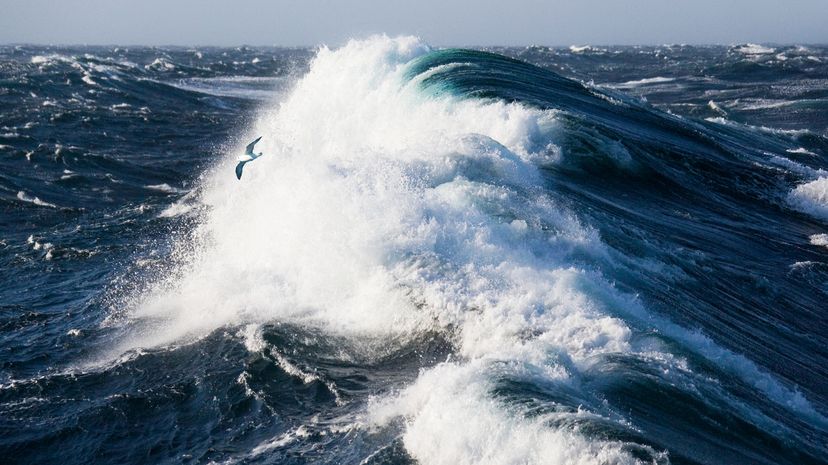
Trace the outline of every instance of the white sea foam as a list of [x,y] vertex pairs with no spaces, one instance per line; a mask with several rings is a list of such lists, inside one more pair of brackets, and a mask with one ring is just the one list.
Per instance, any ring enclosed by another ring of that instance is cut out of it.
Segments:
[[35,196],[31,196],[22,190],[17,193],[17,199],[21,201],[31,203],[39,206],[53,208],[60,208],[56,205],[48,202],[43,201]]
[[151,64],[145,65],[145,69],[149,70],[162,71],[171,71],[175,69],[175,65],[170,62],[164,58],[156,58]]
[[171,218],[196,213],[201,205],[198,198],[199,192],[198,188],[188,192],[171,204],[158,214],[158,218]]
[[709,100],[708,105],[709,108],[714,111],[723,115],[727,116],[727,112],[719,105],[713,100]]
[[828,247],[828,234],[822,233],[824,234],[819,234],[811,235],[809,238],[811,244],[814,245]]
[[707,121],[718,124],[735,127],[744,128],[755,131],[766,133],[787,135],[790,136],[796,136],[810,134],[814,134],[813,132],[807,129],[784,129],[761,126],[757,126],[740,123],[721,117],[710,117],[704,119]]
[[262,442],[253,449],[248,456],[252,458],[285,446],[295,441],[310,435],[310,433],[304,425],[303,425],[291,430],[284,434],[272,439]]
[[247,350],[251,352],[260,352],[267,346],[263,338],[260,325],[250,324],[244,327],[240,332]]
[[54,244],[46,242],[41,242],[34,237],[34,235],[30,235],[27,239],[27,244],[31,245],[34,251],[45,251],[44,260],[50,260],[53,258],[54,248]]
[[286,78],[281,77],[233,76],[231,77],[193,78],[183,79],[177,82],[166,82],[166,84],[182,89],[220,97],[232,97],[265,100],[271,100],[280,95],[287,83]]
[[91,75],[88,71],[84,71],[82,77],[83,82],[91,86],[98,86],[98,83],[93,80]]
[[771,99],[754,98],[756,99],[740,99],[738,104],[736,106],[737,109],[748,111],[781,108],[793,105],[803,105],[811,103],[818,103],[823,100],[817,99],[803,99],[793,100]]
[[[410,418],[403,439],[406,449],[419,463],[452,465],[473,464],[623,464],[640,463],[627,452],[622,451],[619,443],[599,440],[588,440],[570,430],[549,428],[545,423],[563,416],[577,416],[581,413],[548,414],[525,420],[520,414],[490,400],[488,394],[491,381],[498,374],[492,372],[492,366],[474,362],[464,365],[445,363],[424,374],[398,397],[372,407],[372,419],[381,425],[402,412]],[[655,456],[661,455],[652,451]]]
[[747,55],[757,55],[772,54],[776,52],[776,49],[770,47],[766,47],[758,44],[753,44],[749,43],[736,47],[734,50],[737,52]]
[[158,214],[158,218],[171,218],[186,215],[192,212],[194,208],[193,205],[186,202],[181,201],[177,201],[166,208]]
[[790,192],[788,199],[789,203],[796,209],[803,212],[820,219],[828,220],[828,177],[821,177],[816,180],[802,184],[798,186]]
[[148,185],[144,186],[145,188],[162,192],[167,193],[181,193],[187,191],[177,188],[173,187],[166,183],[154,185]]
[[[828,176],[828,172],[821,169],[815,169],[794,161],[786,157],[773,155],[769,160],[770,164],[782,167],[786,170],[807,178],[815,179]],[[787,152],[794,153],[802,153],[804,152],[787,150]]]
[[596,53],[601,53],[606,52],[606,49],[598,48],[588,45],[579,46],[575,45],[571,45],[569,48],[570,52],[577,54],[593,52]]
[[655,77],[629,81],[613,85],[612,87],[623,88],[627,88],[636,87],[654,84],[659,84],[671,82],[675,80],[674,78],[670,78],[666,77],[657,76]]
[[[744,357],[717,346],[711,339],[649,314],[636,298],[620,293],[599,272],[572,265],[587,257],[599,264],[612,260],[598,233],[543,193],[537,165],[555,163],[559,152],[554,143],[559,129],[555,113],[512,104],[428,96],[402,78],[407,61],[430,50],[416,38],[377,38],[350,42],[340,50],[320,49],[309,70],[280,105],[263,113],[252,134],[265,136],[257,146],[267,155],[249,166],[241,183],[231,174],[237,153],[231,153],[204,184],[205,220],[181,248],[181,269],[137,297],[129,316],[154,321],[153,328],[119,349],[165,344],[181,338],[201,335],[224,325],[251,325],[276,320],[315,326],[349,336],[393,337],[435,328],[453,335],[462,362],[442,364],[424,372],[414,384],[395,397],[376,401],[371,420],[380,425],[400,416],[406,418],[405,447],[420,463],[631,463],[635,460],[617,443],[585,438],[571,429],[549,427],[548,418],[527,418],[490,397],[494,374],[529,378],[550,384],[571,384],[573,375],[601,355],[637,352],[632,336],[637,327],[652,328],[740,377],[778,403],[811,418],[821,418],[798,392],[788,389]],[[248,326],[244,338],[249,349],[262,350],[256,326]],[[276,357],[285,372],[316,376]]]
[[75,63],[75,59],[72,57],[56,54],[51,54],[47,55],[36,55],[31,57],[30,62],[37,65],[50,65],[58,62],[71,63]]
[[800,148],[792,149],[787,149],[786,152],[794,154],[802,154],[814,156],[817,156],[817,154],[804,148],[805,147],[798,147]]

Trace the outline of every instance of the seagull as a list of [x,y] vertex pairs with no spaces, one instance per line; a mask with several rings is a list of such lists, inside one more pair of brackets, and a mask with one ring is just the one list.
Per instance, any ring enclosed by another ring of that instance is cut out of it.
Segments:
[[242,179],[241,178],[244,165],[249,162],[254,160],[263,155],[261,152],[257,154],[253,152],[254,147],[257,142],[263,137],[261,135],[246,146],[244,155],[238,156],[238,164],[236,165],[235,172],[238,180]]

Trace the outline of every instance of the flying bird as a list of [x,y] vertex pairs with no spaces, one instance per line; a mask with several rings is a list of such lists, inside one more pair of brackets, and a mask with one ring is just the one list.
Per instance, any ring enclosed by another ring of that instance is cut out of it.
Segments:
[[254,147],[257,142],[263,137],[261,135],[246,146],[244,155],[238,156],[238,164],[236,165],[235,172],[237,177],[240,181],[242,174],[244,165],[247,163],[256,159],[263,155],[261,152],[257,154],[253,152]]

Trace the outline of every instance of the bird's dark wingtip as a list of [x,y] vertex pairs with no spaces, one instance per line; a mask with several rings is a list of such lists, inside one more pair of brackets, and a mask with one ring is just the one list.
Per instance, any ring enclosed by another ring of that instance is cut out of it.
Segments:
[[249,155],[253,155],[253,149],[255,145],[262,137],[261,135],[247,145],[245,149],[245,153]]

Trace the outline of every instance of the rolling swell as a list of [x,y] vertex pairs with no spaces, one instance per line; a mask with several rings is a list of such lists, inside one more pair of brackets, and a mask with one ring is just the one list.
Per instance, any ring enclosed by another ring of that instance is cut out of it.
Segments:
[[[825,294],[824,284],[803,281],[790,270],[793,264],[818,259],[823,255],[791,247],[792,237],[808,237],[807,230],[820,228],[813,218],[792,213],[785,199],[797,177],[780,171],[778,155],[801,141],[782,134],[759,134],[659,113],[635,100],[616,95],[600,98],[599,91],[516,60],[484,52],[446,49],[423,56],[409,65],[408,77],[430,92],[445,92],[465,98],[503,100],[562,112],[555,115],[564,127],[555,139],[561,146],[561,161],[542,167],[546,191],[562,200],[590,225],[600,225],[601,237],[613,250],[609,272],[620,288],[638,294],[648,307],[675,321],[714,337],[717,343],[758,359],[764,366],[760,371],[772,370],[807,389],[808,396],[824,403],[822,388],[826,358],[823,341],[806,336],[810,328],[825,328],[818,309]],[[670,407],[659,420],[659,434],[671,431],[675,445],[704,430],[695,423],[683,425],[696,409],[711,410],[711,406],[687,396],[684,407],[676,408],[669,399],[683,396],[677,392],[667,395],[652,391],[650,384],[627,379],[636,386],[610,387],[609,392],[621,388],[620,403],[635,405],[637,399],[648,399],[641,415],[652,416],[654,406]],[[688,339],[656,324],[654,330],[692,344],[684,348],[729,368],[751,385],[762,374],[732,365],[718,350],[708,354]],[[733,427],[747,448],[762,431],[750,424]],[[800,394],[789,391],[776,400],[785,408],[800,402]],[[807,405],[803,411],[825,433],[825,418]],[[805,171],[825,170],[824,160],[809,160]],[[721,431],[707,437],[727,449],[735,438],[713,440]],[[753,291],[739,293],[727,287],[735,284]],[[719,449],[709,456],[723,458]],[[765,391],[773,397],[780,389]],[[707,361],[698,360],[702,372]]]
[[[484,52],[450,50],[427,54],[410,65],[410,76],[428,90],[436,89],[466,98],[499,99],[562,112],[555,115],[564,127],[555,140],[561,145],[561,161],[542,167],[547,192],[559,197],[589,225],[600,225],[601,239],[614,250],[609,272],[619,288],[638,294],[647,307],[686,327],[697,328],[723,346],[748,355],[765,370],[787,378],[823,406],[826,353],[822,339],[809,336],[810,328],[825,328],[818,309],[825,296],[824,278],[804,281],[792,270],[796,264],[820,259],[823,255],[791,244],[822,227],[814,218],[792,212],[787,200],[789,190],[800,178],[797,173],[781,172],[779,155],[803,140],[785,133],[763,133],[686,119],[658,112],[636,100],[619,95],[598,99],[598,91],[519,61]],[[691,344],[687,349],[727,367],[758,388],[759,373],[731,365],[718,351],[708,354]],[[680,409],[668,422],[679,436],[689,437],[700,429],[694,424],[678,427],[687,411]],[[800,167],[798,174],[824,172],[824,159],[807,158],[807,167],[786,159],[786,164]],[[653,399],[661,396],[642,386],[624,389],[624,399]],[[825,418],[810,407],[803,410],[825,434]],[[775,401],[789,408],[800,395],[791,391]],[[744,424],[746,447],[758,433]],[[652,329],[679,339],[685,338],[656,324]],[[670,405],[669,395],[655,405]],[[732,285],[749,291],[734,293]],[[653,405],[648,402],[647,416]]]
[[[2,448],[24,459],[55,460],[57,450],[100,461],[218,463],[346,463],[821,463],[826,453],[824,324],[817,310],[826,290],[818,265],[825,253],[807,241],[825,225],[790,205],[789,193],[800,183],[819,179],[825,159],[790,151],[822,152],[825,137],[811,132],[791,133],[675,117],[617,92],[580,83],[523,62],[490,53],[461,50],[433,50],[417,39],[378,37],[319,52],[280,103],[262,109],[250,133],[262,134],[265,154],[239,184],[231,175],[231,154],[205,173],[192,192],[176,173],[187,166],[173,164],[169,176],[146,176],[128,166],[154,167],[154,157],[128,157],[71,168],[81,173],[115,171],[136,190],[118,189],[116,195],[161,196],[146,227],[143,209],[99,210],[80,181],[63,180],[80,194],[67,207],[90,209],[99,226],[84,225],[94,237],[124,230],[123,243],[151,237],[139,264],[112,269],[90,265],[74,279],[109,288],[105,295],[77,293],[86,303],[54,302],[55,307],[83,308],[89,321],[69,315],[80,336],[63,335],[59,324],[44,325],[70,350],[62,362],[37,362],[37,352],[4,362],[9,375],[0,389],[3,408],[25,427],[19,434],[7,423]],[[129,82],[175,102],[230,115],[241,102],[234,87],[202,88],[209,76],[170,53],[137,69],[160,83]],[[36,336],[43,314],[25,312],[22,300],[19,309],[4,307],[21,346]],[[24,203],[47,210],[59,200],[30,180]],[[33,253],[46,249],[42,232],[26,245]],[[178,68],[181,78],[161,79]]]

